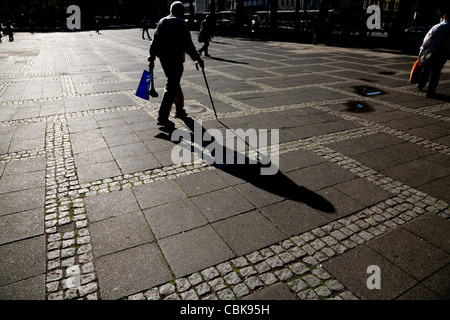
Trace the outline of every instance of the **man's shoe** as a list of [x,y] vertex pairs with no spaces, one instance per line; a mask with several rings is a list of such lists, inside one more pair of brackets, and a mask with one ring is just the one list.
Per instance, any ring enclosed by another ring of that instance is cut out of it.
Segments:
[[424,86],[417,84],[417,87],[419,91],[423,91]]
[[165,119],[163,120],[158,118],[157,123],[157,125],[165,127],[173,127],[175,126],[174,123],[167,119]]
[[176,112],[175,117],[176,118],[180,119],[184,119],[188,116],[185,110],[183,108],[183,110]]

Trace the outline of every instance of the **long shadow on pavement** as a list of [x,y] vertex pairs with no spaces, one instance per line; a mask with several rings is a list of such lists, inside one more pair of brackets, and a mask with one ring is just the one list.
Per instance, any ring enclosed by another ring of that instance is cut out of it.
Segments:
[[[222,164],[213,163],[212,165],[218,169],[248,182],[256,187],[276,195],[295,201],[304,203],[313,208],[326,213],[334,213],[336,210],[332,203],[320,195],[302,186],[299,186],[280,171],[273,175],[261,175],[261,168],[266,167],[270,167],[271,164],[263,165],[258,160],[256,164],[250,164],[248,156],[245,157],[245,164],[236,164],[236,161],[231,162],[235,164],[226,164],[226,159],[230,160],[230,156],[225,159],[226,151],[234,153],[234,160],[239,156],[237,152],[229,149],[224,146],[223,149],[224,160]],[[201,125],[189,117],[183,121],[192,132],[183,132],[184,141],[186,136],[190,136],[190,142],[195,142],[194,135],[194,125]],[[156,137],[170,141],[174,128],[164,133],[159,133]],[[192,149],[190,151],[197,154],[202,154],[202,150],[195,150],[196,147],[190,145],[184,144],[183,147]],[[212,141],[202,141],[202,147],[208,146]],[[202,126],[202,138],[206,131]],[[173,144],[181,144],[178,140]],[[178,128],[177,130],[183,130]]]

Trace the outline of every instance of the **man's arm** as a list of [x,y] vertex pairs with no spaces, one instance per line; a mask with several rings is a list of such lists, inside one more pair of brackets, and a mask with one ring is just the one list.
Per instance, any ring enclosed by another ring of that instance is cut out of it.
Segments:
[[159,31],[158,33],[159,26],[159,22],[158,24],[153,37],[152,40],[151,44],[150,44],[148,61],[149,63],[149,67],[152,68],[154,67],[154,62],[156,58],[158,45],[159,45]]
[[428,31],[428,32],[424,38],[422,45],[420,48],[419,55],[420,57],[420,55],[424,49],[426,49],[429,44],[430,44],[437,29],[438,29],[439,25],[436,25]]

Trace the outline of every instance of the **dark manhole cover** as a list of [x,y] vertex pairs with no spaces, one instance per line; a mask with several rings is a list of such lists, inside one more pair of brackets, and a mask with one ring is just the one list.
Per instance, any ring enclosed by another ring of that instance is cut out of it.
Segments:
[[358,112],[356,113],[365,112],[369,112],[373,111],[373,107],[369,104],[365,102],[357,101],[350,101],[344,104],[346,106],[348,111],[353,112]]
[[366,96],[375,96],[383,94],[385,94],[385,92],[375,87],[362,85],[360,86],[355,86],[354,88],[359,95]]
[[395,75],[396,73],[397,72],[387,71],[380,71],[379,74],[386,75]]
[[199,104],[189,104],[191,105],[187,105],[183,108],[186,110],[187,114],[194,114],[201,113],[206,111],[206,108],[203,106]]
[[360,78],[358,79],[366,82],[378,82],[378,80],[364,78]]

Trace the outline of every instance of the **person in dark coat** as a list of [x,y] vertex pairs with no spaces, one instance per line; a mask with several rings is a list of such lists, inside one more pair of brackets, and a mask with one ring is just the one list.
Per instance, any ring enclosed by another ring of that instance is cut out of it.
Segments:
[[150,20],[147,20],[145,16],[141,22],[142,32],[142,39],[146,40],[145,39],[145,31],[149,40],[151,40],[152,39],[150,35],[148,29],[149,31],[150,25]]
[[157,56],[160,61],[166,77],[166,84],[159,111],[157,124],[169,128],[174,126],[173,122],[169,121],[170,111],[174,103],[176,108],[176,113],[175,117],[183,119],[187,116],[184,107],[184,96],[180,84],[181,78],[184,70],[185,54],[189,55],[193,61],[197,61],[203,69],[204,64],[193,43],[189,29],[184,19],[184,5],[179,1],[175,1],[170,8],[170,15],[163,18],[158,22],[150,48],[148,60],[150,69],[154,69],[154,62]]
[[13,27],[11,23],[11,22],[8,21],[6,28],[6,32],[7,32],[9,37],[9,41],[12,42],[14,41],[13,31]]
[[203,51],[205,53],[205,57],[210,57],[208,50],[210,39],[212,37],[214,29],[214,22],[212,16],[208,15],[207,14],[206,19],[202,21],[200,31],[200,35],[199,40],[204,43],[203,47],[198,51],[200,55]]
[[450,24],[448,21],[448,9],[442,11],[443,17],[443,22],[437,24],[431,28],[425,37],[422,45],[420,49],[419,58],[425,49],[432,49],[433,52],[428,60],[424,64],[422,73],[417,86],[421,91],[429,80],[427,92],[427,97],[434,97],[436,93],[436,89],[440,78],[441,72],[445,64],[450,57]]

